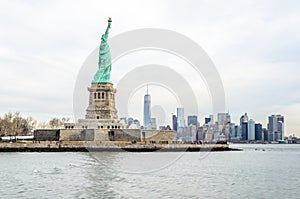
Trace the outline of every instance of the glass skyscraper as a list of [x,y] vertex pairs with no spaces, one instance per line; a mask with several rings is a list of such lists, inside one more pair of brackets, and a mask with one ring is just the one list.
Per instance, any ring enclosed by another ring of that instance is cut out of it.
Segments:
[[269,141],[276,141],[280,140],[284,138],[284,116],[280,115],[272,115],[268,117],[269,122],[268,120]]
[[247,113],[246,113],[240,117],[240,125],[241,127],[243,122],[248,122],[248,118],[249,120]]
[[241,124],[242,130],[242,140],[248,140],[248,122],[242,122],[242,126]]
[[218,122],[217,120],[218,124],[219,125],[225,125],[226,121],[227,113],[218,113],[217,116]]
[[198,126],[197,122],[198,124],[198,120],[196,115],[191,115],[193,116],[188,116],[188,126],[192,125],[197,126]]
[[147,92],[145,96],[144,97],[144,129],[151,129],[151,97],[148,93],[148,85],[147,88]]
[[247,135],[248,140],[255,140],[255,124],[254,120],[250,119],[248,122],[248,130],[247,128],[248,137]]
[[172,126],[173,130],[177,131],[177,116],[176,115],[172,115]]
[[184,112],[184,108],[177,108],[177,129],[181,127],[185,127]]
[[263,132],[262,128],[262,124],[258,123],[256,124],[255,125],[255,140],[262,140],[262,139],[263,135],[262,137]]

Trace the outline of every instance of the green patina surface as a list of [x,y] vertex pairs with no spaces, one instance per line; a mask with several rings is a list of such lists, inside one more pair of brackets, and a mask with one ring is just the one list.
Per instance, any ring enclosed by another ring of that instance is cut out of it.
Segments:
[[106,29],[105,34],[102,35],[101,39],[101,43],[99,49],[99,54],[98,69],[95,75],[94,76],[93,82],[110,82],[110,74],[112,65],[111,60],[110,49],[108,43],[107,44],[109,30],[111,25],[112,20],[110,18],[108,21],[108,25]]

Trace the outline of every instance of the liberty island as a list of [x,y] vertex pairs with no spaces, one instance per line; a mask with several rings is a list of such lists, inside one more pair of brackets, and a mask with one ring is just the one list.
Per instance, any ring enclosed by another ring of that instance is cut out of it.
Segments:
[[64,124],[64,128],[54,129],[35,129],[32,143],[16,143],[12,145],[5,143],[0,146],[0,151],[84,151],[88,150],[109,151],[117,151],[121,149],[128,151],[154,151],[158,150],[169,151],[224,151],[231,150],[226,142],[218,145],[212,144],[180,144],[176,142],[176,131],[169,129],[160,130],[143,128],[139,129],[133,129],[127,128],[125,124],[119,121],[117,111],[115,104],[115,93],[117,92],[110,79],[110,75],[112,68],[111,56],[108,41],[109,31],[111,27],[112,20],[109,16],[107,28],[105,32],[102,36],[99,48],[98,68],[88,89],[89,93],[89,102],[84,119],[78,119],[78,121],[73,123],[67,122]]

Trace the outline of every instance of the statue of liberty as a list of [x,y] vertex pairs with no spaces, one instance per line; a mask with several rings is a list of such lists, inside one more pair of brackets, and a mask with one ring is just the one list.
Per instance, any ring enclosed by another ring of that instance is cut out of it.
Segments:
[[94,76],[93,82],[110,82],[110,77],[111,67],[112,63],[111,62],[110,49],[108,43],[107,44],[109,30],[112,22],[111,17],[109,17],[108,21],[108,25],[106,29],[105,34],[102,35],[101,39],[101,43],[99,48],[99,52],[98,69],[95,75]]

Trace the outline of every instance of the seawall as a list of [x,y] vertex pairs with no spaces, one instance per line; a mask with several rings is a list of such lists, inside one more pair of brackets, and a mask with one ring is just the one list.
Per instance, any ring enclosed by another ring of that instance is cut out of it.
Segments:
[[111,142],[107,142],[103,143],[99,142],[76,141],[70,142],[51,142],[47,142],[31,143],[0,143],[0,152],[86,152],[90,151],[109,152],[122,152],[126,151],[131,152],[151,152],[155,151],[160,152],[204,152],[213,151],[211,152],[220,151],[240,151],[240,149],[234,149],[230,148],[228,144],[145,144],[139,143],[135,144],[127,143],[121,143],[119,142],[115,143]]

